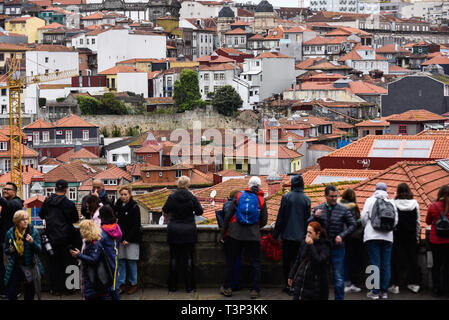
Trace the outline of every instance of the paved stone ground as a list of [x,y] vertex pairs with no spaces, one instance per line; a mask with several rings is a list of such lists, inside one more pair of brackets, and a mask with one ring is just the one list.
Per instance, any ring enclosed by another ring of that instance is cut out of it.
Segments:
[[[225,297],[219,293],[218,288],[200,288],[194,293],[186,293],[182,291],[172,293],[164,288],[147,288],[139,289],[134,295],[121,294],[121,300],[250,300],[249,294],[249,290],[245,289],[234,292],[232,297]],[[430,290],[424,290],[417,294],[413,293],[406,288],[401,288],[400,294],[389,294],[389,300],[449,300],[449,297],[442,297],[436,298],[432,296]],[[258,300],[291,300],[292,298],[282,292],[280,288],[266,288],[261,291],[261,296]],[[81,300],[81,293],[76,293],[69,296],[56,297],[44,292],[41,299],[46,300]],[[349,293],[345,295],[345,300],[369,300],[366,296],[367,291],[364,290],[360,293]],[[333,299],[333,291],[331,288],[330,299]]]

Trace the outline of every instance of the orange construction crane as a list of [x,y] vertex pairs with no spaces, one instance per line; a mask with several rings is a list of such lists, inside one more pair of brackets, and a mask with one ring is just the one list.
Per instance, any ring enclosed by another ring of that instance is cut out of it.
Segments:
[[10,124],[10,149],[11,155],[10,159],[11,175],[11,181],[17,185],[18,189],[17,195],[21,198],[23,197],[22,190],[23,184],[22,153],[23,151],[22,138],[21,107],[21,90],[28,85],[42,83],[78,76],[78,70],[58,71],[50,73],[21,77],[20,74],[20,60],[14,55],[9,66],[7,74],[7,85],[0,87],[0,89],[9,89],[9,102]]

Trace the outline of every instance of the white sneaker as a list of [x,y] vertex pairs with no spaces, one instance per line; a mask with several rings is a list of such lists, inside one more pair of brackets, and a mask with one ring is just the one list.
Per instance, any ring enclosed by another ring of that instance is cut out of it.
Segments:
[[395,294],[399,294],[399,287],[397,286],[392,285],[394,286],[390,286],[388,289],[389,292]]
[[352,292],[356,293],[361,292],[361,288],[356,287],[356,286],[352,284],[349,286],[345,286],[344,291],[346,293]]
[[420,289],[420,286],[418,285],[407,285],[407,288],[413,292],[416,293],[418,293]]
[[380,298],[383,299],[388,299],[388,295],[387,292],[383,292],[380,294]]
[[371,291],[370,290],[367,294],[367,297],[373,300],[377,300],[379,299],[379,295],[377,294],[375,294]]

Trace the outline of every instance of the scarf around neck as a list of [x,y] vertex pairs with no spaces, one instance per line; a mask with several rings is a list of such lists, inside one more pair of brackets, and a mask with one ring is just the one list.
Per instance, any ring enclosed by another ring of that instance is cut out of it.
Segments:
[[25,229],[21,234],[18,228],[16,228],[15,231],[14,235],[15,241],[15,245],[17,252],[20,255],[18,256],[22,256],[24,252],[24,239]]

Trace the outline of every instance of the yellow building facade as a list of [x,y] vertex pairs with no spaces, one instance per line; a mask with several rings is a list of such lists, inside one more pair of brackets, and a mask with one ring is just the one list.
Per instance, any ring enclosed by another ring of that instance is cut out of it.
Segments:
[[38,33],[38,29],[45,26],[45,20],[35,17],[19,17],[15,18],[5,21],[5,30],[9,32],[28,36],[28,43],[37,43],[39,38]]

